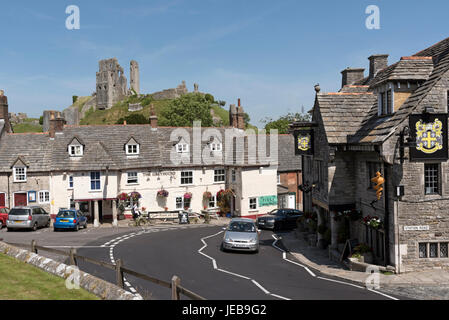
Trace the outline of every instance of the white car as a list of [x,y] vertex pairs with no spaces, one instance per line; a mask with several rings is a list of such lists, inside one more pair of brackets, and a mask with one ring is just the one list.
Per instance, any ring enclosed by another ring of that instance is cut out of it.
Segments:
[[230,250],[243,251],[255,252],[256,254],[259,250],[259,234],[260,232],[257,228],[255,223],[252,219],[242,218],[233,218],[230,222],[225,232],[222,243],[221,249],[224,251]]

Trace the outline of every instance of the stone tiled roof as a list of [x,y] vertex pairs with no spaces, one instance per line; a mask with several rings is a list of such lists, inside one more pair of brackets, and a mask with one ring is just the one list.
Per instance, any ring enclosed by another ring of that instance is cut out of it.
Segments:
[[[179,134],[173,131],[178,128],[160,127],[153,131],[150,125],[96,125],[92,126],[64,126],[63,133],[56,133],[54,140],[49,138],[48,133],[6,134],[0,138],[0,172],[10,172],[12,164],[20,155],[29,165],[28,171],[40,172],[47,171],[66,171],[103,170],[107,168],[111,170],[121,170],[145,168],[165,168],[199,166],[203,167],[204,163],[195,164],[192,159],[201,153],[195,153],[193,147],[193,128],[183,128],[190,136],[189,164],[183,163],[176,164],[171,162],[170,154],[178,140]],[[82,157],[69,157],[68,146],[75,138],[84,145],[84,153]],[[140,145],[140,152],[138,156],[126,156],[125,145],[129,140],[132,136]],[[247,160],[253,160],[248,157],[247,144],[237,145],[236,155],[244,154],[244,161],[243,166],[255,165]],[[226,147],[224,128],[211,128],[218,131],[217,137],[221,136],[223,147],[223,155]],[[209,141],[201,141],[200,152],[207,148]],[[268,161],[259,161],[256,166],[267,165]],[[267,150],[269,150],[269,141],[267,137]],[[173,133],[174,140],[170,141]],[[258,154],[256,149],[255,156]]]
[[360,127],[365,118],[366,113],[370,111],[374,104],[377,104],[377,98],[371,93],[349,93],[342,92],[338,93],[319,93],[317,97],[317,101],[328,140],[329,144],[334,144],[347,143],[347,136],[351,134],[355,134]]
[[363,93],[368,91],[369,87],[370,86],[362,85],[345,85],[340,91],[340,92],[353,93]]
[[278,144],[278,157],[279,159],[278,172],[301,171],[302,167],[301,160],[301,156],[295,155],[295,148],[294,139],[293,135],[287,134],[283,134],[278,136],[279,137]]
[[350,144],[381,143],[393,133],[399,124],[405,121],[419,103],[423,100],[445,72],[449,70],[449,37],[433,46],[418,53],[411,57],[404,57],[398,62],[378,72],[372,80],[366,78],[348,87],[364,88],[360,86],[370,86],[369,91],[375,86],[389,80],[422,80],[422,85],[417,88],[397,111],[393,115],[381,117],[377,116],[378,109],[377,96],[373,95],[351,92],[344,88],[338,94],[318,94],[317,101],[322,115],[326,133],[331,144],[350,143]]

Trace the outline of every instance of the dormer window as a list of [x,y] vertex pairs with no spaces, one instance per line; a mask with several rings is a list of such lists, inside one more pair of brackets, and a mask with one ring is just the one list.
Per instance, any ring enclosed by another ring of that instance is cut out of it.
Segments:
[[126,147],[126,154],[129,155],[138,155],[139,153],[139,145],[137,144],[128,144]]
[[81,145],[70,145],[69,148],[69,155],[72,157],[78,157],[83,155],[83,146]]
[[178,143],[176,146],[176,151],[179,153],[185,153],[189,152],[189,145],[186,143]]
[[387,90],[379,93],[378,98],[378,115],[385,115],[392,114],[394,111],[394,104],[393,97],[394,93],[393,89],[389,89]]
[[211,143],[210,146],[210,150],[213,151],[219,152],[222,151],[222,144],[220,143]]
[[125,145],[125,151],[127,156],[135,156],[139,155],[140,151],[140,145],[132,136]]
[[14,182],[25,182],[27,181],[26,172],[26,167],[15,167],[13,170],[13,176]]

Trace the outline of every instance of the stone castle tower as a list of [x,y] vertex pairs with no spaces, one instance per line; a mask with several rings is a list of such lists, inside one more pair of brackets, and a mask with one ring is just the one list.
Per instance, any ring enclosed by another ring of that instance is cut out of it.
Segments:
[[117,102],[122,100],[127,94],[127,80],[124,74],[123,69],[118,63],[117,58],[112,58],[114,59],[99,60],[99,72],[96,73],[96,89],[97,109],[109,109]]
[[134,90],[138,95],[140,92],[140,85],[139,70],[139,66],[137,62],[138,61],[132,60],[130,63],[130,90]]

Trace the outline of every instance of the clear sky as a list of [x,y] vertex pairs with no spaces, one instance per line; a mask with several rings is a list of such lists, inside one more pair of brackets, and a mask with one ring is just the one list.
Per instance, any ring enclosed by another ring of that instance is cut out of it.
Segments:
[[[390,53],[390,63],[396,62],[402,56],[411,55],[449,36],[448,19],[449,1],[366,0],[316,1],[286,0],[133,0],[126,1],[106,0],[84,1],[80,0],[14,1],[0,0],[0,89],[4,89],[9,100],[10,112],[26,112],[30,116],[39,117],[44,109],[61,110],[70,105],[72,95],[89,95],[95,91],[95,73],[98,69],[98,59],[117,57],[129,81],[129,63],[133,58],[140,64],[141,93],[150,93],[177,86],[182,80],[186,81],[189,91],[193,91],[193,84],[198,82],[200,91],[212,93],[216,99],[227,101],[227,106],[241,98],[243,106],[255,125],[261,125],[260,120],[266,117],[275,118],[288,112],[299,112],[302,105],[307,110],[312,107],[314,100],[314,85],[319,82],[324,92],[339,91],[341,82],[341,71],[347,67],[364,67],[368,71],[368,55],[379,53]],[[67,30],[65,26],[67,16],[65,12],[67,5],[77,5],[80,10],[80,30]],[[370,30],[365,27],[366,9],[370,5],[377,5],[380,10],[380,30]]]

